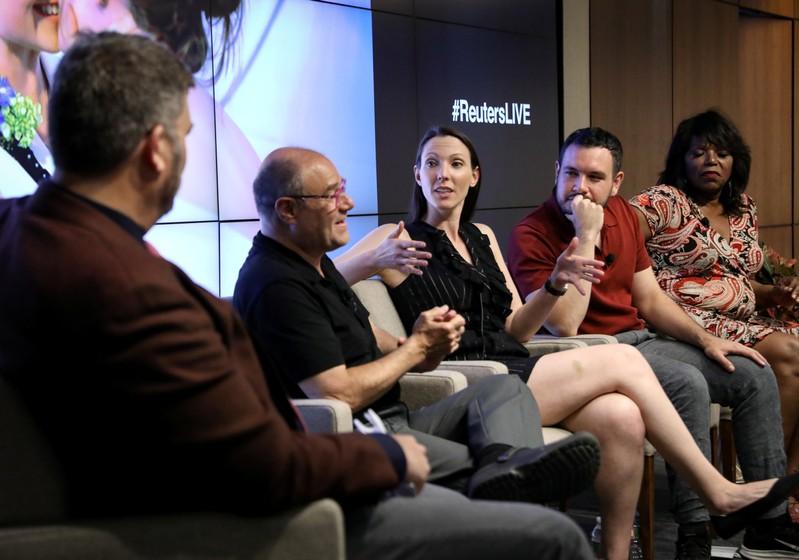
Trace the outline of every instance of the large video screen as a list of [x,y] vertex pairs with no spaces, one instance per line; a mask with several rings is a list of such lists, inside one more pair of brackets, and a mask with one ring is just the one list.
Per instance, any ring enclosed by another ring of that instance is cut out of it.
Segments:
[[[557,4],[555,0],[353,0],[334,3],[311,0],[207,0],[203,2],[165,1],[155,9],[152,2],[133,0],[61,0],[58,13],[44,12],[29,1],[11,0],[20,9],[4,10],[2,17],[28,17],[55,36],[42,42],[37,63],[44,84],[59,62],[58,49],[67,46],[76,31],[105,29],[149,33],[167,40],[196,70],[197,86],[190,94],[189,107],[194,127],[187,140],[187,165],[174,207],[146,236],[162,255],[182,267],[197,282],[218,295],[229,296],[259,225],[250,188],[261,159],[278,146],[301,146],[321,151],[336,164],[356,204],[348,221],[353,242],[382,222],[397,220],[408,209],[417,139],[430,124],[458,126],[473,138],[480,152],[484,180],[477,216],[497,230],[500,240],[513,222],[543,200],[550,192],[559,136]],[[52,171],[45,130],[41,130],[24,156],[0,149],[0,197],[19,196],[34,192],[36,180],[21,160],[30,154],[39,165]],[[225,41],[226,21],[232,23],[233,34]],[[25,93],[27,84],[9,84]],[[16,37],[0,37],[11,43]]]

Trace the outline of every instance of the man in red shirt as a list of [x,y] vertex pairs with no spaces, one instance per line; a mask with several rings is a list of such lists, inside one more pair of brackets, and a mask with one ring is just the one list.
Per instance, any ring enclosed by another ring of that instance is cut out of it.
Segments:
[[[621,342],[635,345],[649,362],[674,405],[706,456],[710,456],[708,413],[710,401],[733,407],[736,444],[744,476],[749,481],[783,475],[786,467],[776,379],[761,355],[745,346],[709,335],[660,289],[652,270],[634,210],[617,194],[623,180],[621,142],[612,134],[598,127],[577,130],[565,140],[556,165],[556,185],[552,197],[521,221],[513,230],[508,253],[509,267],[523,298],[542,288],[561,297],[545,323],[546,330],[557,336],[598,333],[614,335]],[[692,490],[671,473],[672,509],[679,526],[677,559],[710,558],[710,535],[707,527],[708,513]],[[584,295],[551,281],[550,276],[557,259],[574,237],[579,241],[574,255],[604,260],[607,271],[598,285],[583,281]],[[785,503],[764,515],[764,521],[747,530],[744,541],[748,549],[766,553],[785,549],[778,541],[799,545],[799,535],[787,516]]]

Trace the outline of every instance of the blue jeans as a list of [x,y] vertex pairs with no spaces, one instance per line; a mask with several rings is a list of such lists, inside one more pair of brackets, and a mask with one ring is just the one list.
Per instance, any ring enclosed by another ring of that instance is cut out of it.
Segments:
[[[705,456],[710,460],[709,421],[709,403],[714,402],[732,408],[734,435],[738,457],[744,477],[748,481],[784,476],[786,465],[778,388],[773,371],[768,367],[762,368],[747,358],[728,356],[735,366],[734,373],[727,372],[715,361],[707,357],[702,350],[691,345],[656,335],[647,330],[621,333],[615,336],[621,342],[633,345],[642,353],[654,371],[665,391]],[[708,513],[696,494],[669,469],[669,479],[672,499],[671,510],[678,524],[708,520]],[[762,517],[774,517],[785,512],[788,505],[784,503]]]

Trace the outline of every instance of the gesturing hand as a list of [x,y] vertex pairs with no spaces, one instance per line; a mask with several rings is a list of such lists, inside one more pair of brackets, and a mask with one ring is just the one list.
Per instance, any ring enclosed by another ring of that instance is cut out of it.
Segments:
[[433,254],[421,250],[426,246],[425,242],[409,239],[400,238],[404,230],[404,222],[400,221],[397,226],[374,250],[374,264],[380,270],[389,268],[395,269],[403,273],[419,275],[423,274],[422,267],[426,267]]
[[604,263],[600,260],[574,255],[579,240],[575,236],[558,258],[550,278],[550,283],[558,290],[565,289],[568,284],[573,285],[582,296],[587,294],[579,281],[584,280],[594,284],[599,283],[604,273]]

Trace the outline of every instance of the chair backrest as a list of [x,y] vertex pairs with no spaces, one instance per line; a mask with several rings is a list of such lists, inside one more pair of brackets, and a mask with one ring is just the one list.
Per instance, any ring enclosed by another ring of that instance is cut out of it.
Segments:
[[66,518],[67,498],[63,472],[49,443],[41,433],[27,407],[12,386],[0,374],[0,526],[47,522]]
[[381,280],[371,279],[367,279],[357,283],[352,287],[356,294],[363,304],[369,311],[374,322],[380,327],[391,334],[397,337],[406,337],[407,334],[401,320],[387,291],[385,284]]

